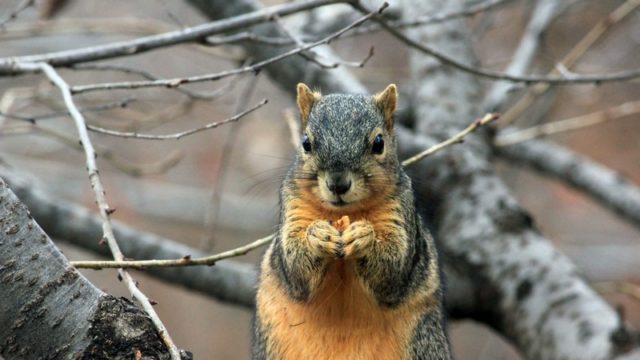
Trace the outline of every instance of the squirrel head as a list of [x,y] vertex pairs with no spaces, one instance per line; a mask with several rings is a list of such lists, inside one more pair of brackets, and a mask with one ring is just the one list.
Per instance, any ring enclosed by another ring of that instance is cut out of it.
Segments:
[[314,92],[301,82],[297,88],[297,101],[301,116],[301,126],[303,133],[299,149],[297,178],[307,180],[302,188],[308,191],[328,209],[335,210],[342,210],[364,204],[393,190],[397,181],[400,167],[396,152],[393,115],[397,105],[397,93],[396,86],[392,84],[375,96],[338,94],[323,96],[318,92]]

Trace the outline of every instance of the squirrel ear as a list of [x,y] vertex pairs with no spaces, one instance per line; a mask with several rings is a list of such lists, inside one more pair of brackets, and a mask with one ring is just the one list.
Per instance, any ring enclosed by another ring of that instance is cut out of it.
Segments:
[[315,103],[321,98],[321,94],[318,92],[314,92],[310,90],[308,86],[303,83],[298,83],[297,88],[297,102],[301,115],[302,128],[305,129],[312,108]]
[[394,118],[393,116],[396,109],[398,96],[397,93],[397,89],[395,84],[390,84],[383,91],[379,93],[374,96],[374,102],[380,109],[383,113],[386,125],[388,130],[393,130]]

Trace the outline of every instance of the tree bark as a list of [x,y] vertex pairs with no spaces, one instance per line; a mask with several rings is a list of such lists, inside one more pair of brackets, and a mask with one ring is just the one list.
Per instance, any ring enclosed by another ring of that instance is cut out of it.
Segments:
[[[67,261],[35,221],[29,212],[8,187],[0,178],[0,325],[0,355],[8,360],[15,359],[131,359],[138,352],[145,359],[168,359],[169,355],[155,328],[144,312],[127,299],[110,296],[95,287],[72,266]],[[64,218],[57,218],[58,222],[64,222]]]
[[[624,328],[613,309],[586,284],[578,270],[568,258],[558,252],[536,229],[530,216],[517,203],[504,184],[495,173],[489,160],[490,148],[486,132],[482,131],[465,139],[465,145],[452,148],[426,161],[415,173],[421,185],[422,200],[437,204],[434,216],[438,238],[445,254],[445,261],[458,270],[475,278],[475,312],[472,317],[489,324],[513,342],[525,357],[531,359],[607,359],[623,352],[629,346],[612,341],[612,335]],[[417,131],[443,140],[462,129],[477,115],[481,100],[477,78],[436,62],[413,50],[409,56],[413,85],[413,100]],[[472,62],[475,58],[471,48],[469,30],[464,22],[456,20],[434,26],[410,29],[408,35],[454,57]],[[431,13],[461,2],[438,0],[427,1],[407,0],[403,2],[403,17],[410,21],[418,14]]]

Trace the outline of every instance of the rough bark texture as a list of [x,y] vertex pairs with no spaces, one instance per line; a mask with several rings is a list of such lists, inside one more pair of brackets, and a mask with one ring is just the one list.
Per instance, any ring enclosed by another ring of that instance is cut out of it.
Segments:
[[[583,280],[576,267],[536,230],[529,215],[518,205],[504,184],[495,174],[488,158],[490,150],[486,138],[480,134],[471,137],[466,143],[426,161],[416,172],[421,180],[423,198],[437,203],[437,211],[434,215],[440,241],[449,264],[463,272],[477,277],[475,299],[477,312],[473,316],[488,323],[512,341],[525,357],[532,359],[607,359],[622,349],[612,342],[611,336],[619,327],[617,315]],[[437,63],[413,51],[410,60],[414,90],[416,128],[418,132],[445,139],[468,124],[478,113],[478,84],[475,78]],[[408,35],[459,59],[473,59],[468,31],[463,21],[452,21],[441,25],[410,30]],[[417,14],[429,13],[454,5],[456,1],[407,1],[403,5],[405,19],[410,20]]]
[[[0,178],[0,325],[0,355],[6,359],[118,359],[133,358],[137,350],[147,359],[168,359],[168,353],[151,322],[143,312],[125,299],[117,299],[100,291],[72,267],[34,220],[27,209],[10,190],[4,181]],[[65,221],[60,217],[56,221]]]

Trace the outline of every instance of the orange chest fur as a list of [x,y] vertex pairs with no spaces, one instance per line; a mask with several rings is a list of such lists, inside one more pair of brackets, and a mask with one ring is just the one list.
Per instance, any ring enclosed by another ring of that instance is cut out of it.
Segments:
[[407,348],[418,319],[418,314],[402,307],[393,310],[381,308],[360,282],[355,274],[354,264],[350,262],[336,262],[328,271],[319,290],[308,303],[297,302],[289,298],[278,284],[276,279],[269,271],[263,272],[257,302],[260,319],[269,339],[268,352],[279,359],[402,359],[407,357]]

